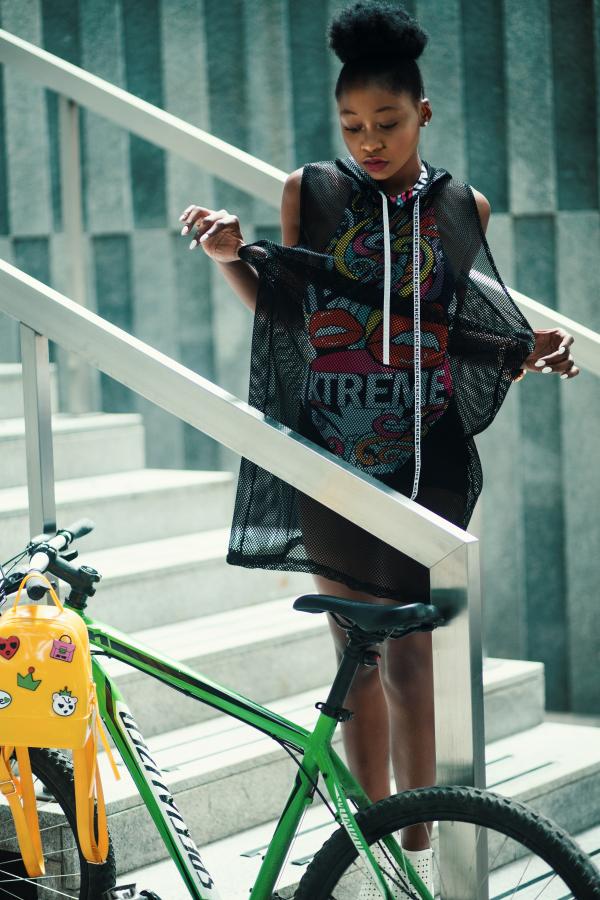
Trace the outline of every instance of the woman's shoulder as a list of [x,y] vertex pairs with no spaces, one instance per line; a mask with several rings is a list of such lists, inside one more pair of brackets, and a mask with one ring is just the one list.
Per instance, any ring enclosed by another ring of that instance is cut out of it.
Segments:
[[491,212],[491,206],[488,200],[484,194],[476,189],[471,185],[469,185],[475,199],[483,231],[486,232]]
[[486,231],[491,213],[491,206],[487,197],[472,185],[451,175],[445,182],[439,195],[441,202],[447,205],[449,209],[454,209],[457,203],[456,211],[465,209],[471,207],[474,200],[484,234]]

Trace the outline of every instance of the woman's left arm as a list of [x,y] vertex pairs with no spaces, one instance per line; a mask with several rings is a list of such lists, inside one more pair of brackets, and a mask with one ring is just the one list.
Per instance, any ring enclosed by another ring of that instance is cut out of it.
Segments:
[[[580,372],[568,348],[572,345],[574,337],[561,328],[534,330],[535,340],[535,347],[531,354],[523,361],[521,372],[514,380],[519,381],[529,371],[547,374],[554,372],[558,373],[563,379],[575,377]],[[483,231],[486,232],[491,212],[491,208],[488,200],[482,193],[472,188],[479,214]]]

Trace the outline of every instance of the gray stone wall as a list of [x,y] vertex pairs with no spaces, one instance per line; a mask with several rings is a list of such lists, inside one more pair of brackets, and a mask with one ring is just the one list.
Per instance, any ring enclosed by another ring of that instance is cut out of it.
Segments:
[[[420,154],[485,193],[493,209],[487,238],[506,283],[600,331],[598,132],[600,69],[600,2],[540,0],[414,0],[405,4],[431,35],[421,63],[434,120],[424,134]],[[325,29],[332,13],[347,4],[338,0],[225,0],[221,4],[181,0],[0,0],[0,26],[69,60],[285,170],[346,152],[335,114],[333,86],[340,66],[326,46]],[[596,712],[600,711],[598,586],[600,581],[599,381],[584,373],[572,380],[531,374],[512,388],[496,421],[478,440],[486,482],[476,517],[482,544],[486,647],[488,654],[542,660],[546,665],[548,709]],[[246,396],[252,318],[201,250],[191,251],[179,233],[178,214],[190,202],[237,213],[246,239],[280,236],[278,211],[83,109],[81,113],[85,242],[91,308],[238,395]],[[58,290],[68,290],[58,168],[57,97],[0,66],[0,255]],[[102,400],[105,410],[142,410],[147,422],[148,460],[152,466],[237,467],[234,455],[102,376]],[[0,361],[18,360],[17,328],[1,320]]]

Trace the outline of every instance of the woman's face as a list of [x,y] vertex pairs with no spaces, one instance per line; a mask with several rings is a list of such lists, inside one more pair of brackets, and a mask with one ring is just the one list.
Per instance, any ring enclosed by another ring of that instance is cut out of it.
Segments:
[[[420,163],[417,152],[422,124],[432,116],[428,98],[421,99],[416,105],[408,92],[393,93],[377,86],[347,90],[341,95],[338,105],[342,134],[348,150],[358,164],[384,187],[399,180],[398,188],[408,187],[418,178]],[[386,164],[379,168],[369,166],[365,163],[371,156],[385,160]],[[402,185],[408,179],[409,183]]]

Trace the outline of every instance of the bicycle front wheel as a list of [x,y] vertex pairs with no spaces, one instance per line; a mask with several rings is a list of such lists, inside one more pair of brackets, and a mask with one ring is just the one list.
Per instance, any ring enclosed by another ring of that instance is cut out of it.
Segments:
[[[520,802],[488,791],[466,786],[433,786],[404,792],[381,801],[356,814],[357,822],[371,847],[390,833],[400,840],[402,828],[422,825],[425,841],[433,850],[433,879],[436,898],[457,897],[445,885],[440,857],[437,822],[470,823],[476,826],[476,840],[482,848],[484,835],[487,839],[489,897],[524,900],[600,900],[600,872],[579,845],[557,824]],[[358,900],[359,896],[379,897],[375,887],[364,887],[367,880],[366,869],[345,829],[340,827],[314,856],[298,887],[294,900]],[[408,880],[383,843],[378,843],[381,869],[394,897],[420,900],[421,896]],[[474,854],[471,860],[452,861],[453,866],[460,865],[460,876],[467,884],[475,863]],[[435,823],[430,838],[426,822]],[[459,900],[473,900],[466,893]]]
[[[115,859],[112,844],[109,845],[109,854],[105,864],[89,864],[82,854],[77,837],[73,770],[70,758],[56,749],[29,749],[44,855],[45,875],[33,879],[28,877],[19,849],[14,823],[8,804],[0,805],[0,899],[17,898],[25,900],[56,900],[60,897],[75,898],[82,900],[98,900],[104,892],[115,886]],[[10,761],[15,768],[14,758]]]

